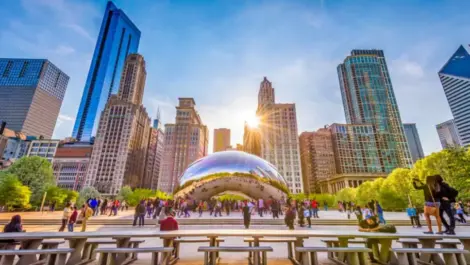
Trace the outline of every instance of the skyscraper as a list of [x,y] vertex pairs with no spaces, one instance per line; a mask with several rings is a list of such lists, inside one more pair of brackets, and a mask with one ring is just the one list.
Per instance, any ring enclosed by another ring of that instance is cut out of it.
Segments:
[[161,171],[158,183],[158,189],[167,192],[172,192],[177,186],[179,182],[179,178],[189,165],[198,159],[208,155],[208,129],[203,123],[198,113],[195,108],[195,102],[193,98],[179,98],[179,105],[175,108],[177,109],[175,123],[173,124],[165,124],[165,133],[164,150],[161,165]]
[[[299,139],[301,166],[304,188],[305,193],[309,194],[322,192],[320,182],[327,180],[335,174],[335,158],[334,154],[331,130],[328,128],[322,128],[315,132],[302,132]],[[323,190],[323,192],[327,192],[329,190],[326,184]]]
[[367,124],[371,125],[377,140],[377,147],[379,151],[379,158],[380,166],[383,172],[388,173],[394,169],[400,167],[411,167],[412,163],[411,157],[405,136],[401,119],[388,70],[385,59],[384,54],[382,50],[353,50],[350,56],[347,56],[343,63],[337,67],[341,92],[347,123],[352,124]]
[[230,129],[225,128],[221,128],[217,129],[214,129],[213,153],[227,150],[231,146],[230,142],[231,138],[231,134]]
[[298,133],[297,128],[296,111],[295,104],[285,104],[275,103],[275,96],[274,89],[271,82],[265,77],[261,83],[258,98],[258,104],[257,115],[260,121],[261,141],[261,157],[268,161],[277,167],[281,175],[285,177],[289,188],[292,193],[299,193],[303,192],[303,186],[301,172]]
[[440,79],[449,105],[451,110],[460,140],[462,145],[466,146],[466,145],[470,144],[470,95],[468,92],[470,89],[470,45],[461,45],[438,73]]
[[160,115],[158,111],[157,117],[158,118],[154,120],[153,127],[150,128],[148,148],[147,151],[145,171],[145,175],[142,186],[144,188],[153,189],[157,189],[160,170],[161,159],[163,154],[164,134],[159,121],[160,119]]
[[122,72],[125,61],[128,55],[137,52],[141,35],[140,31],[126,15],[123,11],[119,9],[110,1],[107,4],[89,71],[73,130],[72,136],[80,141],[87,141],[94,135],[99,121],[99,117],[111,95],[117,93]]
[[453,119],[444,122],[437,125],[436,126],[437,131],[441,144],[442,148],[447,149],[445,148],[456,147],[461,146],[461,142],[459,138],[459,136],[455,123]]
[[261,132],[259,128],[249,126],[247,122],[246,121],[244,126],[243,145],[243,151],[261,157]]
[[415,163],[420,159],[424,158],[424,154],[417,128],[415,123],[406,123],[404,124],[403,124],[406,137],[412,158],[414,164]]
[[96,137],[88,171],[87,172],[85,186],[93,186],[99,190],[102,194],[113,195],[117,194],[124,185],[128,185],[134,188],[141,186],[145,173],[146,157],[149,140],[150,124],[150,119],[142,103],[146,77],[146,71],[144,58],[138,54],[132,54],[127,57],[124,68],[120,84],[118,95],[112,95],[101,115],[98,131]]
[[0,121],[7,122],[6,127],[12,130],[20,132],[32,136],[42,136],[47,139],[51,138],[53,133],[68,83],[69,77],[52,63],[45,59],[14,59],[0,58]]

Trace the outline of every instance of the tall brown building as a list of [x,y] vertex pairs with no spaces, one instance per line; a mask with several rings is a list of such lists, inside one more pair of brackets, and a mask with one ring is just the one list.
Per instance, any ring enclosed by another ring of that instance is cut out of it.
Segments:
[[304,192],[308,194],[311,193],[321,193],[320,181],[326,180],[335,174],[335,161],[331,131],[327,128],[322,128],[315,132],[304,132],[300,135],[299,140],[302,173],[304,186]]
[[179,98],[179,104],[176,108],[177,110],[175,124],[165,124],[165,134],[164,151],[162,159],[161,170],[158,186],[159,190],[166,192],[173,192],[179,183],[179,178],[189,165],[196,160],[205,156],[208,154],[208,129],[203,123],[198,113],[195,108],[195,102],[193,98]]
[[244,130],[243,143],[243,150],[248,153],[261,157],[261,132],[259,128],[255,127],[251,127],[245,122]]
[[161,127],[159,114],[157,114],[157,119],[154,120],[154,127],[150,128],[149,141],[146,160],[145,174],[144,179],[142,182],[142,187],[145,188],[156,190],[158,186],[158,182],[160,170],[161,160],[163,152],[164,144],[164,133]]
[[231,138],[231,133],[230,129],[224,128],[220,128],[218,129],[214,129],[214,141],[213,150],[214,154],[216,152],[225,151],[229,148],[231,148],[230,140]]
[[101,115],[100,121],[91,159],[89,169],[86,176],[86,186],[94,186],[103,194],[113,195],[117,194],[124,185],[129,185],[132,187],[140,187],[145,174],[145,165],[148,143],[149,145],[150,119],[146,110],[142,104],[146,75],[145,62],[143,57],[138,54],[132,54],[127,57],[121,79],[118,95],[112,95],[108,101],[104,110]]

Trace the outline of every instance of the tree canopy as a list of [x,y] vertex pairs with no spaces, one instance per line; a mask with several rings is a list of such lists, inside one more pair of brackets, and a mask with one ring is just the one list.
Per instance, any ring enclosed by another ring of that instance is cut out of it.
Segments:
[[9,211],[20,208],[21,209],[26,209],[30,208],[30,200],[31,192],[28,187],[22,184],[15,175],[4,171],[0,171],[0,205],[6,206]]

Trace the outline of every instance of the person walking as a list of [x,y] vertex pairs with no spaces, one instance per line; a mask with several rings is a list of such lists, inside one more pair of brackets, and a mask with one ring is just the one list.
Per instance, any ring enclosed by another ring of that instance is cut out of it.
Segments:
[[121,205],[120,209],[121,207],[121,212],[125,210],[128,210],[128,206],[126,201],[124,200],[122,200]]
[[[454,202],[456,202],[456,198],[458,195],[458,191],[448,185],[443,179],[440,175],[436,175],[436,182],[439,188],[436,196],[440,202],[439,211],[439,215],[443,225],[444,225],[445,229],[444,233],[451,235],[455,235],[455,218],[452,209],[452,203],[455,203],[455,206],[459,204]],[[444,217],[444,213],[446,213],[449,219],[450,223],[449,225]]]
[[100,210],[100,214],[102,215],[106,215],[106,211],[108,203],[108,200],[107,199],[103,199],[105,200],[101,203]]
[[93,216],[93,210],[87,205],[89,204],[86,204],[82,206],[81,217],[82,217],[81,222],[82,223],[81,228],[81,232],[85,232],[86,231],[87,223],[88,219],[92,216]]
[[198,209],[199,217],[202,217],[204,206],[204,202],[205,201],[201,200],[198,205]]
[[217,217],[218,214],[220,218],[221,216],[222,218],[221,210],[222,212],[222,203],[219,201],[217,201],[215,205],[215,210],[214,217]]
[[251,215],[250,206],[249,208],[248,203],[245,203],[242,209],[243,215],[244,225],[246,229],[250,229],[249,228],[251,221]]
[[312,216],[314,218],[319,218],[318,211],[318,202],[314,199],[311,204]]
[[425,202],[424,211],[424,215],[427,223],[428,231],[424,234],[433,234],[433,232],[431,220],[431,216],[435,217],[437,223],[438,229],[438,234],[442,234],[442,224],[441,219],[439,213],[439,199],[440,198],[436,197],[439,190],[439,186],[436,180],[436,176],[426,176],[426,184],[422,183],[420,180],[416,179],[413,180],[413,185],[415,189],[419,190],[423,190]]
[[459,220],[458,221],[462,223],[466,223],[466,219],[464,217],[464,211],[460,204],[459,203],[455,203],[454,207],[456,211],[456,214],[459,216]]
[[74,206],[72,208],[72,213],[68,221],[68,226],[67,224],[68,232],[73,232],[74,230],[74,226],[76,222],[78,217],[78,213],[77,208],[78,207]]
[[147,218],[151,218],[152,217],[153,205],[151,200],[149,198],[146,205],[147,217]]
[[261,218],[262,216],[263,218],[264,205],[264,201],[261,197],[258,201],[258,212]]
[[280,204],[279,201],[275,200],[273,200],[272,203],[271,207],[273,216],[273,219],[277,218],[279,219]]
[[143,199],[135,208],[134,219],[133,226],[136,226],[137,224],[137,219],[139,227],[144,225],[145,212],[146,212],[145,202]]
[[61,225],[59,229],[59,232],[63,232],[64,231],[70,217],[71,212],[70,205],[71,204],[67,203],[64,208],[62,217],[61,221]]
[[301,206],[297,208],[298,214],[298,223],[300,227],[304,227],[305,222],[304,218],[305,220],[304,212],[306,209],[305,205],[303,204],[301,204]]

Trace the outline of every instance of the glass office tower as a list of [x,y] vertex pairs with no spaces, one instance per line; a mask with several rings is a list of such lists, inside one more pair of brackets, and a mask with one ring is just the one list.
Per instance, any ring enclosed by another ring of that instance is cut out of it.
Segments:
[[100,31],[82,97],[79,109],[73,130],[72,136],[78,140],[83,141],[88,141],[95,134],[101,113],[104,109],[106,103],[111,94],[117,93],[124,64],[127,56],[132,53],[136,53],[138,49],[141,32],[126,15],[123,11],[119,9],[110,1],[107,4]]
[[352,124],[369,124],[373,126],[379,152],[379,156],[380,162],[383,172],[388,173],[394,169],[400,167],[411,167],[412,162],[392,85],[385,59],[384,54],[382,50],[353,50],[350,56],[346,57],[343,64],[341,64],[337,67],[340,84],[341,92],[347,123]]
[[470,92],[469,94],[470,86],[470,45],[461,45],[438,73],[440,79],[449,105],[450,107],[459,136],[462,145],[465,146],[470,144]]
[[59,113],[68,83],[70,77],[46,59],[20,59],[0,58],[0,121],[6,122],[6,127],[12,130],[24,133],[29,136],[42,136],[47,139],[51,139]]

